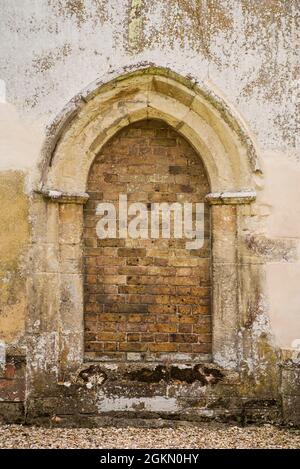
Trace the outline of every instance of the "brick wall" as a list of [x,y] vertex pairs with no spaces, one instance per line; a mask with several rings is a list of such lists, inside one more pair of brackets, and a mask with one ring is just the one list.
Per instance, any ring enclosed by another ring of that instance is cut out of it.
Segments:
[[150,208],[152,202],[202,202],[209,191],[209,184],[201,161],[191,146],[177,133],[161,121],[149,120],[130,125],[117,134],[103,149],[93,162],[88,181],[88,191],[90,198],[84,209],[85,316],[85,354],[92,359],[102,358],[115,360],[163,358],[166,354],[185,353],[192,357],[211,353],[210,276],[210,239],[209,214],[205,213],[205,229],[206,237],[204,247],[197,250],[189,250],[185,248],[186,239],[98,239],[96,235],[96,224],[99,219],[94,210],[100,201],[118,203],[119,193],[128,194],[128,203],[143,202]]
[[5,423],[23,423],[25,417],[24,410],[25,393],[26,387],[25,376],[26,360],[24,356],[15,356],[7,355],[5,364],[0,369],[0,424]]

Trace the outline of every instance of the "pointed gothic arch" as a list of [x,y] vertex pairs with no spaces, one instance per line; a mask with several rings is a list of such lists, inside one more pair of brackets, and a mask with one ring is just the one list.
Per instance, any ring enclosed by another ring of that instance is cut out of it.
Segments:
[[[43,320],[40,331],[44,338],[43,350],[32,350],[32,356],[45,363],[39,373],[49,367],[53,370],[55,381],[79,368],[84,361],[83,332],[82,245],[82,206],[87,200],[86,188],[89,171],[95,157],[108,140],[124,127],[143,119],[159,119],[165,121],[189,142],[203,160],[210,182],[211,190],[206,199],[211,205],[212,234],[213,334],[213,361],[225,369],[236,369],[239,361],[238,332],[244,300],[239,281],[240,270],[243,260],[238,248],[240,223],[247,210],[247,205],[255,200],[253,176],[259,169],[257,152],[247,130],[226,102],[205,86],[200,87],[194,82],[165,69],[149,67],[117,76],[105,83],[95,83],[73,100],[57,119],[50,132],[44,147],[40,168],[41,179],[39,183],[37,200],[39,216],[46,230],[44,237],[45,250],[51,250],[51,263],[41,247],[33,248],[33,257],[35,261],[32,276],[38,275],[39,281],[30,279],[32,304],[29,309],[28,327],[29,333],[36,333],[35,322],[38,305],[44,307]],[[49,295],[49,277],[53,288],[59,292],[58,297]]]

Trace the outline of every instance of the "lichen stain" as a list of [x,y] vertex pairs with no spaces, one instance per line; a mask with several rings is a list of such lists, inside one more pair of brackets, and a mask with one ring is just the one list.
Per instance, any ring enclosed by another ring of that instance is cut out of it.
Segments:
[[126,376],[126,378],[132,381],[151,383],[158,383],[162,381],[167,382],[179,382],[191,384],[197,381],[202,385],[214,385],[223,378],[223,374],[217,368],[213,368],[200,365],[196,365],[193,367],[184,367],[182,368],[175,366],[166,367],[168,366],[159,365],[154,368],[156,369],[146,368],[130,372]]
[[287,77],[287,73],[294,73],[293,60],[296,56],[292,50],[292,55],[286,56],[284,64],[279,62],[278,52],[280,41],[288,46],[293,38],[293,34],[296,23],[295,2],[288,0],[262,0],[258,2],[254,2],[247,0],[241,0],[244,21],[245,47],[247,51],[253,51],[259,49],[262,61],[261,67],[258,71],[256,78],[248,83],[243,90],[243,94],[247,96],[253,92],[258,87],[262,90],[264,99],[270,101],[280,97],[285,87],[284,86]]
[[26,108],[31,107],[29,108],[34,108],[42,97],[46,97],[50,92],[50,88],[46,86],[37,86],[34,90],[33,94],[27,97],[24,102],[25,106],[24,107]]
[[77,22],[78,26],[85,22],[87,17],[87,13],[84,0],[49,0],[49,5],[54,7],[62,17],[67,18],[75,18],[76,22]]
[[259,299],[259,292],[260,294],[257,284],[253,289],[253,296],[250,297],[247,301],[247,309],[246,307],[247,313],[246,320],[244,324],[244,327],[250,331],[252,327],[257,318],[261,313],[262,309]]
[[278,397],[278,387],[279,371],[278,362],[279,360],[278,353],[269,342],[270,338],[264,333],[257,338],[255,338],[255,344],[253,348],[253,368],[252,372],[241,375],[241,380],[240,389],[242,394],[250,396],[251,394],[259,396],[260,398],[263,393],[271,398]]
[[[286,142],[291,148],[296,149],[300,122],[299,113],[297,110],[296,106],[294,107],[286,108],[284,113],[280,113],[275,116],[274,122],[284,142]],[[287,103],[296,103],[296,99],[292,94],[289,96],[287,96]],[[300,161],[299,153],[297,153],[296,158],[297,161]]]
[[107,377],[107,374],[103,371],[99,365],[91,365],[81,370],[78,375],[77,382],[79,383],[81,382],[87,385],[89,384],[94,385],[98,385],[102,384],[106,381]]
[[70,54],[72,49],[70,44],[65,44],[63,47],[57,48],[42,55],[33,59],[33,68],[36,72],[40,72],[42,73],[50,69],[55,66],[56,63],[66,57]]
[[[173,48],[179,41],[180,47],[190,46],[197,52],[202,53],[204,57],[218,63],[219,59],[212,51],[213,38],[221,32],[231,34],[233,27],[233,19],[230,14],[231,9],[222,5],[219,0],[170,0],[167,2],[160,2],[161,12],[161,26],[159,29],[154,25],[150,26],[148,34],[144,33],[144,42],[140,41],[139,49],[142,50],[145,46],[149,47],[166,39],[169,46]],[[154,7],[152,3],[144,2],[143,8],[141,7],[143,14],[143,19],[139,19],[139,23],[146,26],[147,22],[147,16],[151,16],[156,13],[150,10]]]
[[28,204],[26,195],[24,193],[24,174],[17,171],[8,171],[1,173],[0,184],[0,199],[2,211],[0,238],[0,338],[10,343],[21,336],[24,331],[24,323],[26,303],[25,281],[22,263],[22,259],[26,252],[29,234],[28,215]]
[[141,51],[143,43],[143,21],[144,17],[143,12],[143,0],[130,0],[130,4],[128,16],[128,43],[129,47],[128,48],[130,52],[135,53]]

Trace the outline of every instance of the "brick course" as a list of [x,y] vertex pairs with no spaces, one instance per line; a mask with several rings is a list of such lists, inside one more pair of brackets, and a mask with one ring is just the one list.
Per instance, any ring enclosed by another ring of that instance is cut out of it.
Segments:
[[124,360],[128,352],[139,352],[142,359],[169,353],[210,354],[211,350],[210,269],[210,223],[208,210],[205,214],[205,243],[201,250],[185,250],[185,239],[97,239],[96,224],[99,219],[94,210],[99,202],[114,202],[117,208],[120,193],[127,194],[129,204],[133,202],[145,202],[150,209],[152,202],[202,202],[209,191],[209,185],[202,162],[191,146],[178,134],[163,122],[149,120],[130,125],[112,138],[96,158],[89,174],[88,187],[89,199],[84,210],[85,316],[85,348],[87,356],[94,359],[106,358]]

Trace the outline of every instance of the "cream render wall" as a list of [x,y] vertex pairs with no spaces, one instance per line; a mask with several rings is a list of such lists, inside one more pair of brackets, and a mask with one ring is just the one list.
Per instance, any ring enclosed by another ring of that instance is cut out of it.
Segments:
[[[135,0],[70,0],[66,2],[59,0],[0,0],[1,21],[0,28],[0,77],[5,83],[6,93],[1,93],[0,110],[0,193],[2,220],[11,229],[4,235],[10,239],[13,233],[17,243],[1,243],[0,253],[11,249],[8,266],[1,254],[1,291],[10,292],[10,296],[3,295],[0,311],[0,333],[4,342],[22,342],[26,304],[26,295],[24,283],[14,292],[15,279],[26,276],[25,253],[29,238],[30,219],[25,208],[13,217],[15,202],[26,207],[26,199],[39,177],[38,164],[48,128],[69,101],[92,82],[112,76],[116,70],[137,69],[146,63],[169,68],[181,75],[192,77],[199,85],[206,84],[224,99],[245,124],[258,149],[261,169],[256,175],[257,200],[245,229],[258,240],[264,252],[265,266],[265,293],[262,302],[268,314],[274,343],[284,348],[296,347],[300,338],[300,259],[300,188],[299,142],[297,135],[296,89],[299,82],[297,71],[297,54],[299,26],[299,7],[296,0],[239,0],[235,1]],[[15,188],[11,198],[6,194],[10,187]],[[8,333],[7,323],[15,327]]]
[[300,236],[300,190],[299,186],[300,176],[300,168],[299,163],[290,160],[282,154],[270,154],[265,164],[266,168],[265,185],[261,195],[262,204],[266,204],[269,214],[266,218],[266,235],[272,239],[286,239],[295,248],[295,256],[293,262],[269,262],[266,269],[267,281],[267,294],[269,298],[269,304],[271,324],[277,342],[282,348],[289,347],[295,348],[299,347],[300,317],[300,299],[299,292],[300,266],[299,262],[300,248],[299,240]]

